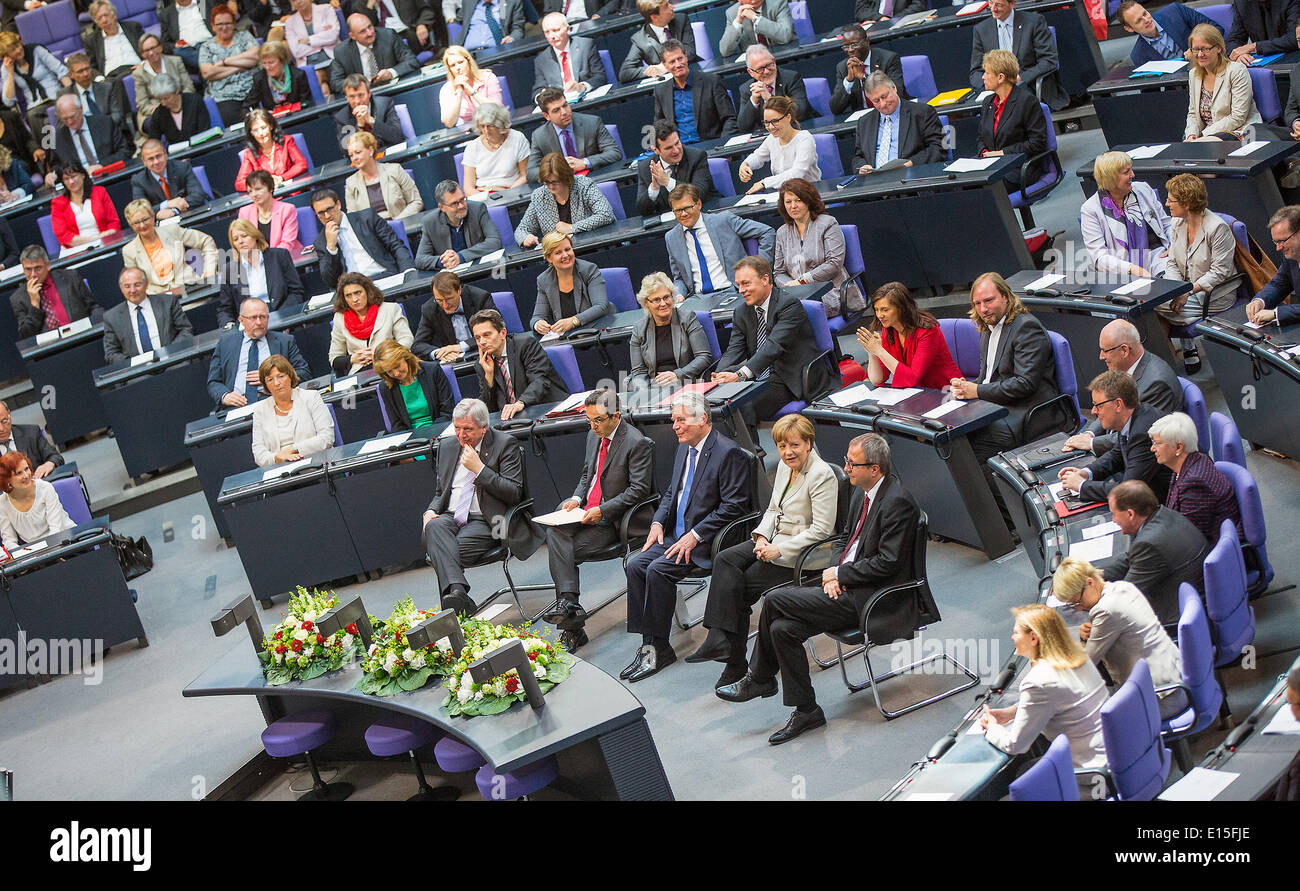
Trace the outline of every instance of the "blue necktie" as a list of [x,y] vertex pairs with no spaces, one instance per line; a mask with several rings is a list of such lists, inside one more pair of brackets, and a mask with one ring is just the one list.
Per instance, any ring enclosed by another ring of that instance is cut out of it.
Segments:
[[485,2],[484,7],[485,17],[488,27],[491,32],[497,46],[502,45],[503,33],[500,24],[495,17],[493,9],[494,3],[490,2]]
[[[768,341],[768,333],[766,317],[766,311],[760,308],[756,308],[757,325],[756,336],[756,346],[755,355],[762,351]],[[764,380],[768,378],[771,372],[770,366],[762,372],[755,380]]]
[[685,527],[685,515],[691,492],[697,452],[696,448],[690,448],[683,485],[677,507],[675,533],[678,539],[688,531]]
[[[257,374],[260,364],[258,360],[258,340],[250,340],[246,372]],[[245,382],[243,386],[247,397],[252,401],[256,398],[256,393],[258,388],[258,384]]]
[[707,264],[698,235],[694,229],[687,229],[694,241],[694,245],[701,272],[701,280],[703,289],[703,293],[710,293],[714,291],[714,287],[709,273]]
[[141,349],[141,353],[149,353],[153,348],[152,341],[148,329],[143,307],[137,306],[135,310],[138,331]]
[[89,110],[91,116],[100,116],[100,111],[93,95],[93,91],[87,89],[85,93]]

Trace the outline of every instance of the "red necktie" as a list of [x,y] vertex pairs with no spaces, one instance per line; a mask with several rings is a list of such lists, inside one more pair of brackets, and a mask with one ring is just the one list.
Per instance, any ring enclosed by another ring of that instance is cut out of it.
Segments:
[[560,51],[563,80],[566,85],[574,80],[567,55],[567,50]]
[[172,197],[172,193],[165,177],[166,176],[159,177],[161,187],[166,199],[170,200]]
[[870,498],[864,495],[864,505],[860,519],[843,552],[839,561],[840,566],[844,563],[845,559],[850,553],[863,528],[869,512],[870,504]]
[[498,357],[497,361],[505,382],[507,394],[510,403],[515,403],[516,399],[511,377],[508,370],[507,363],[503,357]]
[[602,493],[601,484],[601,478],[610,440],[602,437],[595,476],[595,481],[590,491],[585,508],[589,510],[600,505]]

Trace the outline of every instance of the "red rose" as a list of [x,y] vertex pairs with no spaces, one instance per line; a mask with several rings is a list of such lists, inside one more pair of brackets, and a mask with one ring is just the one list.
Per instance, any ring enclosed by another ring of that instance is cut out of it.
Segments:
[[316,639],[316,643],[323,645],[325,641],[324,637],[317,632]]
[[314,626],[312,622],[308,621],[304,621],[301,626],[303,630],[310,631],[312,630]]
[[280,654],[285,653],[286,649],[285,645],[282,643],[275,646],[275,652]]
[[295,653],[300,652],[303,648],[302,642],[296,639],[292,641],[290,646]]
[[519,684],[518,679],[512,675],[511,677],[507,678],[505,686],[508,693],[513,693],[517,691]]
[[283,634],[283,630],[277,630],[274,635],[274,639],[278,640],[282,639]]
[[347,633],[355,636],[359,634],[356,623],[353,623],[346,627]]
[[537,652],[529,652],[528,655],[530,661],[536,661],[537,657]]

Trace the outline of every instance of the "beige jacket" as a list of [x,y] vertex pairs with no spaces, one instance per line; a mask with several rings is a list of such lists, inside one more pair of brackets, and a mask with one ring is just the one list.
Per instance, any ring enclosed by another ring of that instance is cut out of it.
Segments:
[[1199,107],[1202,80],[1200,67],[1192,64],[1189,76],[1189,108],[1186,123],[1184,138],[1230,132],[1239,133],[1248,125],[1262,123],[1262,119],[1256,107],[1253,97],[1253,87],[1248,69],[1240,63],[1230,61],[1227,70],[1216,78],[1212,94],[1211,123],[1203,128],[1200,116]]
[[[343,314],[336,312],[333,317],[330,346],[328,358],[333,366],[335,359],[344,356],[349,356],[356,351],[367,348],[373,348],[385,340],[393,339],[409,349],[413,345],[414,337],[400,304],[393,302],[386,302],[379,305],[377,318],[369,341],[362,341],[350,334],[347,329]],[[354,364],[348,373],[356,373],[359,369]]]
[[780,548],[780,557],[775,562],[783,566],[793,566],[800,552],[806,547],[834,534],[838,500],[838,482],[833,470],[814,449],[796,482],[786,492],[791,476],[790,468],[783,461],[778,464],[771,500],[753,535],[762,536]]
[[[219,252],[214,239],[205,233],[173,224],[158,226],[157,232],[172,262],[173,269],[171,276],[164,280],[158,276],[146,250],[138,236],[124,245],[122,250],[123,266],[127,268],[138,268],[144,271],[147,279],[147,294],[162,293],[183,282],[185,286],[192,287],[201,284],[203,279],[212,279],[216,277],[219,260]],[[203,260],[201,276],[186,261],[187,249],[201,251]]]
[[[424,206],[415,182],[399,164],[378,163],[377,168],[383,196],[387,209],[378,213],[385,219],[400,219],[422,213]],[[346,210],[350,213],[371,208],[369,197],[362,172],[358,170],[346,180]]]
[[[320,394],[315,391],[299,387],[293,390],[293,404],[288,418],[293,430],[293,444],[300,454],[307,457],[335,445],[335,429],[333,419]],[[280,449],[277,418],[274,408],[274,399],[269,396],[256,403],[253,411],[252,450],[257,466],[269,466],[275,463],[275,455]]]

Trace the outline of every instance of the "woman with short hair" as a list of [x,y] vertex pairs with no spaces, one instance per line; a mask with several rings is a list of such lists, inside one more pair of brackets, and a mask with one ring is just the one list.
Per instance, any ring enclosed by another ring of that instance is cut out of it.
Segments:
[[[990,93],[984,100],[980,110],[977,157],[998,157],[1017,153],[1035,157],[1047,151],[1047,123],[1037,95],[1020,83],[1020,63],[1013,52],[999,49],[986,52],[982,60],[984,89]],[[1034,183],[1041,174],[1041,161],[1028,168],[1024,183],[1020,169],[1006,171],[1007,191]]]
[[669,386],[702,379],[714,361],[706,333],[695,313],[677,306],[683,298],[676,291],[673,281],[666,273],[656,272],[644,277],[636,299],[646,312],[644,318],[635,325],[630,336],[629,349],[633,367],[628,377],[629,386],[651,383],[661,386]]
[[416,430],[439,422],[450,421],[455,402],[448,378],[437,361],[422,362],[406,347],[394,340],[385,340],[375,348],[373,367],[384,384],[379,390],[380,399],[393,430]]
[[241,151],[241,166],[234,184],[235,191],[244,192],[248,175],[255,170],[265,170],[271,174],[277,189],[283,182],[308,172],[309,166],[292,136],[283,133],[276,118],[266,109],[252,109],[245,117],[245,149]]
[[50,221],[54,236],[62,248],[71,247],[95,241],[120,232],[121,224],[112,200],[103,186],[93,185],[86,171],[78,163],[61,166],[57,175],[65,190],[62,194],[55,195],[50,204]]
[[249,96],[249,105],[269,110],[296,103],[305,108],[313,104],[307,72],[293,65],[289,49],[283,41],[270,40],[260,46],[258,53],[260,66],[254,75],[252,87]]
[[[122,247],[123,267],[135,267],[144,271],[147,281],[147,294],[167,292],[180,293],[186,287],[198,286],[216,277],[218,269],[219,252],[212,237],[201,231],[176,225],[169,225],[160,230],[156,227],[154,211],[149,200],[142,198],[128,202],[124,212],[127,221],[137,236]],[[187,248],[201,251],[203,260],[201,272],[194,270],[186,260]]]
[[1101,154],[1094,161],[1093,172],[1098,191],[1082,204],[1080,222],[1083,239],[1096,270],[1112,280],[1133,277],[1153,277],[1163,274],[1166,266],[1169,242],[1170,218],[1154,189],[1135,178],[1131,158],[1124,152],[1114,151]]
[[616,222],[612,207],[590,177],[576,177],[562,153],[555,152],[544,155],[539,164],[539,182],[547,188],[533,190],[529,204],[514,234],[517,245],[526,249],[536,246],[544,234],[553,232],[565,235],[593,230]]
[[357,171],[345,181],[345,200],[347,213],[370,209],[386,220],[406,218],[422,213],[424,205],[415,182],[400,164],[380,163],[376,160],[378,142],[372,133],[360,130],[348,137],[347,150],[352,165]]
[[484,102],[474,112],[473,129],[480,135],[467,145],[462,162],[464,192],[470,196],[505,190],[527,184],[526,170],[531,147],[528,139],[520,132],[511,128],[509,112],[498,103]]
[[1174,411],[1152,423],[1148,432],[1157,463],[1169,468],[1173,475],[1165,500],[1165,506],[1183,515],[1203,534],[1211,545],[1218,541],[1223,520],[1232,519],[1240,537],[1242,530],[1240,510],[1231,481],[1218,469],[1210,456],[1198,450],[1198,436],[1195,424],[1188,414]]
[[537,299],[530,326],[539,336],[550,333],[563,334],[612,312],[613,307],[608,299],[604,279],[598,267],[593,263],[577,258],[570,236],[558,232],[549,232],[541,241],[542,253],[549,267],[537,276]]
[[779,286],[830,281],[833,286],[822,299],[828,319],[838,316],[856,314],[864,308],[865,302],[856,282],[850,280],[846,267],[847,247],[844,234],[836,218],[827,211],[824,203],[814,186],[804,178],[794,177],[781,184],[776,207],[785,224],[776,230],[775,241],[774,281]]
[[300,242],[297,209],[293,204],[274,198],[275,182],[272,174],[264,170],[254,170],[248,176],[245,184],[252,202],[239,209],[238,218],[254,225],[270,246],[288,251],[299,251],[303,248]]
[[358,371],[373,364],[375,346],[386,340],[393,339],[409,349],[415,340],[399,303],[385,302],[383,292],[365,275],[353,272],[341,274],[336,285],[330,347],[328,357],[335,375],[354,374]]
[[173,80],[169,87],[179,87],[180,92],[195,92],[195,87],[185,68],[184,60],[180,56],[164,54],[162,42],[157,35],[146,32],[138,42],[138,51],[142,61],[132,71],[135,87],[137,126],[143,133],[144,121],[150,118],[160,103],[161,92],[154,89],[154,79],[162,75],[167,75]]
[[259,365],[259,378],[262,386],[270,395],[256,403],[253,410],[252,451],[257,466],[296,461],[336,445],[334,422],[319,393],[314,390],[298,387],[299,379],[289,360],[278,354],[273,354]]
[[69,529],[75,525],[62,505],[54,486],[46,480],[34,478],[31,460],[21,452],[12,449],[0,458],[0,538],[7,552],[5,556],[22,545],[36,541],[53,533]]
[[230,251],[227,263],[223,264],[221,285],[217,303],[218,324],[223,327],[234,324],[243,301],[250,297],[257,297],[263,300],[272,312],[289,309],[304,302],[304,289],[288,249],[270,247],[264,235],[252,222],[241,218],[231,222],[228,228]]

